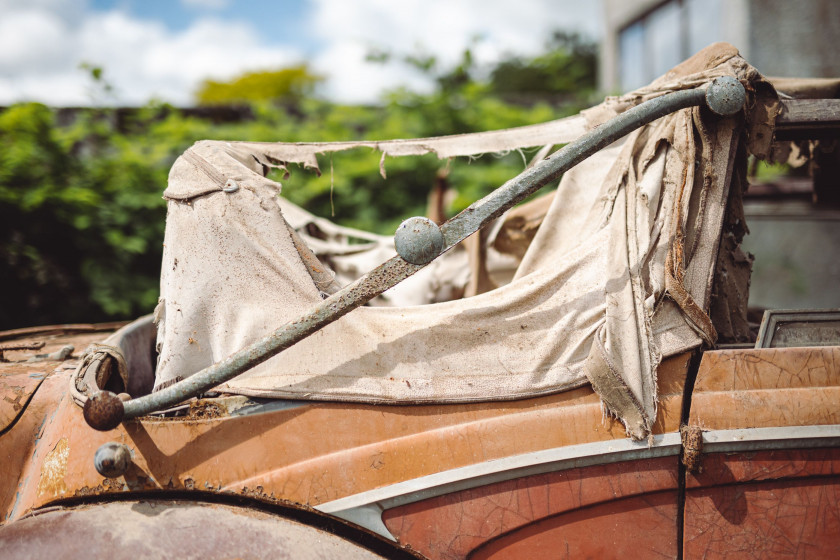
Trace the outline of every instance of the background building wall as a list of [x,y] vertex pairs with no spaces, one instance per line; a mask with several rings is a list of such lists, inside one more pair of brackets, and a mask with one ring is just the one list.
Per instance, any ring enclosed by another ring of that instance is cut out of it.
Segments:
[[602,44],[599,76],[601,89],[611,93],[630,90],[650,82],[675,64],[715,41],[726,41],[736,46],[744,57],[766,75],[775,76],[830,77],[840,75],[840,57],[835,56],[834,46],[840,43],[840,2],[833,0],[666,0],[604,0],[604,39]]
[[837,54],[837,47],[840,42],[840,3],[836,0],[800,0],[792,2],[787,0],[752,0],[749,5],[750,36],[748,60],[762,73],[769,76],[800,77],[840,77],[840,58]]

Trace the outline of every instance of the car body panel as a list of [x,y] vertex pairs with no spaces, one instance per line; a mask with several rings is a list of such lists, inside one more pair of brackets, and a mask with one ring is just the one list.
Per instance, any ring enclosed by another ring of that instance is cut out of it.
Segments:
[[706,352],[699,370],[692,395],[690,425],[705,430],[721,430],[725,429],[840,424],[840,347],[809,347],[803,348],[736,349]]
[[685,505],[684,558],[720,558],[725,557],[760,558],[836,558],[840,553],[840,516],[837,511],[840,495],[840,448],[802,449],[739,453],[714,453],[703,457],[703,472],[688,475]]
[[[840,350],[837,346],[723,350],[705,353],[693,389],[689,427],[703,431],[703,453],[696,472],[686,474],[683,558],[717,558],[738,556],[745,558],[830,558],[840,556],[840,477]],[[728,453],[711,453],[722,438],[711,437],[716,433],[730,432]],[[762,450],[763,446],[788,448]]]
[[[644,556],[673,556],[683,543],[683,558],[729,553],[746,544],[745,526],[764,535],[762,553],[826,555],[835,551],[837,471],[840,465],[835,436],[840,438],[837,401],[840,382],[840,348],[730,349],[705,352],[696,371],[688,426],[700,429],[707,449],[700,451],[701,472],[686,472],[682,502],[679,430],[684,409],[683,388],[692,375],[690,353],[663,361],[657,373],[661,396],[654,438],[633,445],[617,421],[604,417],[598,398],[588,386],[554,395],[501,403],[396,406],[286,402],[230,412],[215,399],[196,401],[185,417],[144,417],[105,433],[90,430],[67,390],[75,360],[0,363],[1,378],[7,385],[22,376],[35,381],[27,407],[0,437],[1,465],[0,507],[5,525],[53,507],[77,508],[89,504],[136,498],[165,499],[174,495],[245,500],[253,505],[278,504],[323,515],[312,508],[353,521],[430,558],[538,557],[562,545],[574,556],[597,556],[626,549]],[[104,478],[93,468],[92,457],[99,446],[111,440],[126,444],[132,452],[132,466],[121,478]],[[795,547],[784,544],[796,526],[808,537]],[[67,334],[60,343],[86,343],[92,334]],[[792,430],[793,443],[782,444],[776,430]],[[725,444],[747,446],[747,452],[715,450]],[[376,522],[367,523],[357,512],[366,510]],[[779,519],[769,518],[765,508],[773,506]]]
[[[385,523],[402,542],[410,542],[414,548],[431,558],[465,559],[475,550],[478,558],[491,558],[512,547],[525,556],[506,556],[528,558],[548,542],[555,545],[568,542],[569,535],[579,537],[583,526],[598,525],[595,535],[607,525],[616,527],[622,524],[620,519],[603,520],[615,513],[639,510],[640,504],[647,503],[657,512],[653,516],[660,521],[642,541],[650,546],[649,550],[674,555],[677,549],[678,457],[672,456],[570,469],[492,484],[398,507],[384,513]],[[596,557],[604,552],[603,545],[609,545],[586,532],[589,543],[569,543],[571,556]],[[593,513],[587,513],[593,506],[625,504]],[[535,541],[533,545],[512,544],[527,536]],[[491,544],[498,538],[506,542],[501,545]],[[564,521],[573,521],[571,526],[563,529]],[[528,533],[549,533],[538,538]],[[635,531],[627,526],[626,536]],[[623,531],[615,529],[615,538]],[[550,550],[557,557],[558,548]]]
[[[69,395],[50,390],[32,400],[51,399],[52,413],[43,418],[38,443],[22,478],[32,477],[39,482],[20,485],[18,507],[4,515],[10,521],[30,510],[70,497],[136,490],[194,489],[199,491],[254,494],[315,506],[387,485],[448,470],[520,454],[577,444],[626,438],[622,424],[603,417],[600,401],[589,387],[522,401],[473,404],[402,406],[308,403],[258,414],[205,418],[206,408],[194,406],[193,417],[149,418],[127,422],[111,432],[92,432],[82,418],[82,412]],[[666,361],[661,367],[662,380],[675,391],[663,396],[656,431],[660,433],[678,431],[682,396],[677,390],[684,378],[689,356],[683,355]],[[133,454],[133,468],[119,483],[105,479],[93,469],[91,459],[98,446],[110,441],[127,444]],[[49,378],[51,386],[69,383],[69,365]],[[10,438],[29,437],[26,425],[9,430]]]

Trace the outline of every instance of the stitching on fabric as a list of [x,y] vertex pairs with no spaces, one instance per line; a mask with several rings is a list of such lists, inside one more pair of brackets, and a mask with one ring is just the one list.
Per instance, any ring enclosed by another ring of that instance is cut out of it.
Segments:
[[[227,393],[260,398],[275,398],[314,401],[339,402],[350,402],[370,404],[383,404],[399,406],[406,406],[422,404],[452,404],[483,403],[488,402],[488,396],[415,398],[416,399],[402,398],[368,397],[369,393],[341,394],[332,395],[321,392],[316,394],[267,389],[242,388],[224,384],[216,388]],[[583,387],[590,383],[589,379],[584,378],[575,382],[534,391],[512,393],[494,396],[492,401],[505,402],[556,394]]]
[[227,179],[213,166],[202,157],[195,153],[191,147],[183,155],[185,161],[216,183],[220,187],[226,183]]

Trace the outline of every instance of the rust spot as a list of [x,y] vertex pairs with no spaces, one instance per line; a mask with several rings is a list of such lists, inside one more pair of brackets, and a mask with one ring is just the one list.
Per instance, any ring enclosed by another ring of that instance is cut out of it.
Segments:
[[702,436],[702,430],[697,427],[681,426],[680,431],[683,449],[682,452],[682,461],[688,472],[692,474],[702,472],[702,449],[703,445]]
[[104,478],[102,483],[94,487],[86,486],[80,488],[74,492],[74,497],[96,496],[109,493],[120,492],[125,490],[125,486],[118,478]]
[[99,495],[103,492],[103,488],[100,484],[99,486],[95,487],[84,486],[78,489],[74,493],[74,497],[82,497]]
[[[265,493],[263,486],[259,485],[252,489],[244,486],[237,494],[268,503],[289,506],[307,511],[316,512],[317,510],[308,505],[293,501],[276,497],[273,492],[270,495]],[[231,491],[223,491],[220,493],[235,493]]]
[[46,494],[57,496],[64,494],[67,490],[66,484],[64,479],[66,474],[69,455],[69,446],[68,439],[65,437],[58,441],[54,447],[47,455],[42,465],[40,478],[38,488],[39,496]]
[[209,419],[222,417],[226,414],[223,408],[216,404],[211,402],[198,400],[200,401],[191,402],[186,416],[191,419]]
[[[196,344],[200,352],[202,346],[198,343],[197,339],[192,336],[188,336],[188,343],[191,344]],[[197,335],[197,331],[193,331],[192,333],[193,335]]]

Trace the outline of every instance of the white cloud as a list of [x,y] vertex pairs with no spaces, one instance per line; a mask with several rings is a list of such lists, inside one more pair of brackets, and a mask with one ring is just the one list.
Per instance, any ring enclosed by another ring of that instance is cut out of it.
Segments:
[[189,103],[193,91],[204,78],[227,79],[248,69],[274,68],[294,63],[298,57],[289,49],[261,46],[255,39],[256,33],[248,24],[206,19],[200,20],[182,32],[171,34],[160,24],[133,20],[118,12],[111,12],[88,20],[79,32],[83,46],[79,53],[81,57],[105,68],[108,76],[117,86],[121,97],[131,103],[142,103],[152,95],[179,103]]
[[22,10],[16,13],[8,14],[0,20],[0,76],[26,72],[35,67],[51,70],[59,68],[68,62],[68,50],[64,40],[69,34],[65,22],[54,14],[39,10]]
[[0,20],[0,105],[22,100],[38,100],[57,105],[91,104],[90,80],[78,66],[83,62],[104,68],[106,80],[115,86],[116,102],[122,104],[142,104],[153,96],[177,104],[190,104],[195,90],[204,78],[226,79],[247,70],[282,67],[299,62],[300,56],[290,48],[262,45],[254,28],[245,22],[199,19],[183,31],[172,32],[159,22],[136,19],[122,11],[88,12],[79,17],[68,8],[69,1],[53,0],[23,3],[6,1],[3,5],[3,16]]
[[506,53],[533,54],[540,52],[551,32],[560,29],[581,31],[592,38],[600,37],[600,2],[573,0],[520,0],[516,2],[483,0],[405,0],[398,2],[391,0],[312,0],[315,5],[310,24],[313,33],[328,46],[313,61],[315,69],[332,77],[326,93],[331,97],[350,102],[375,100],[382,90],[403,83],[415,86],[424,83],[423,78],[396,64],[372,66],[363,59],[371,47],[387,47],[396,54],[413,54],[420,49],[436,56],[443,68],[458,63],[465,48],[472,46],[476,63],[487,64],[497,61]]
[[4,14],[30,9],[35,9],[44,10],[56,15],[64,20],[71,21],[79,21],[83,16],[88,5],[88,0],[76,0],[78,1],[66,0],[0,0],[0,13]]
[[[116,104],[142,104],[152,96],[177,104],[189,104],[198,85],[205,78],[226,79],[248,70],[275,68],[302,62],[301,52],[291,47],[266,44],[250,22],[199,17],[183,30],[173,31],[157,20],[140,19],[118,9],[106,12],[92,11],[85,0],[0,0],[0,105],[22,100],[38,100],[57,105],[91,104],[90,79],[78,68],[82,61],[105,69],[105,78],[116,87]],[[418,90],[432,86],[426,77],[400,63],[372,64],[364,60],[371,48],[384,48],[398,55],[424,52],[435,55],[444,67],[457,63],[465,47],[472,46],[477,63],[490,64],[508,53],[531,54],[539,52],[551,32],[557,29],[579,29],[596,38],[600,35],[600,2],[575,0],[400,0],[310,0],[309,20],[283,22],[297,27],[313,54],[309,61],[313,70],[329,78],[322,92],[336,101],[371,102],[379,99],[383,91],[403,84]],[[193,7],[218,8],[230,0],[179,0]]]

